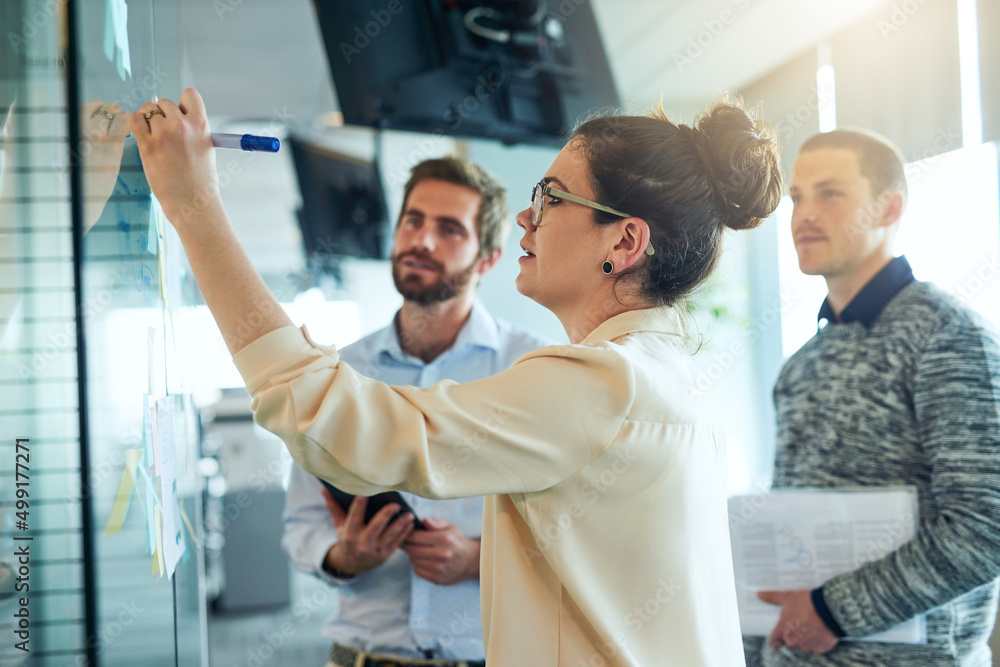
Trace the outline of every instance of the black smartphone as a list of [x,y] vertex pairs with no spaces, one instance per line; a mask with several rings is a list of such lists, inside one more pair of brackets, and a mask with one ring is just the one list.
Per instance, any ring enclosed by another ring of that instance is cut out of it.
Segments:
[[[398,504],[400,508],[393,520],[408,512],[414,515],[414,530],[425,530],[426,526],[422,523],[413,510],[397,491],[389,491],[369,496],[364,516],[365,524],[369,523],[374,516],[385,506],[392,503]],[[346,513],[355,496],[341,490],[322,479],[317,478],[330,493],[334,500]]]

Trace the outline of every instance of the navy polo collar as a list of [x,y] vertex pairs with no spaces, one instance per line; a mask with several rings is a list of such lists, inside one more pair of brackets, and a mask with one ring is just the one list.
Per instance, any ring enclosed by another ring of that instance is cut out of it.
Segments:
[[916,280],[905,256],[900,256],[892,260],[875,275],[858,293],[841,313],[838,320],[829,301],[825,298],[818,314],[818,322],[825,319],[831,323],[848,323],[857,321],[870,328],[891,299],[904,288]]

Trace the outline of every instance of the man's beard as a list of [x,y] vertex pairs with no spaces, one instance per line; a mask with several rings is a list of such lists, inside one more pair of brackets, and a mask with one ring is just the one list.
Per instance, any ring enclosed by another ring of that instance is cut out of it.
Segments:
[[[392,257],[392,273],[395,286],[398,292],[407,300],[422,306],[428,306],[450,300],[460,294],[469,286],[476,269],[478,258],[473,260],[467,268],[454,273],[445,273],[443,265],[427,256],[414,252],[406,252]],[[400,270],[401,261],[410,256],[431,265],[443,275],[441,279],[430,284],[423,284],[420,277],[415,276],[403,279]]]

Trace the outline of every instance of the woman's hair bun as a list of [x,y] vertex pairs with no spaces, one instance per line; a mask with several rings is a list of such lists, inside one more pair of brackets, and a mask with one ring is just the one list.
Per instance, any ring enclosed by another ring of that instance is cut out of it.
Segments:
[[722,99],[695,120],[695,142],[712,173],[714,195],[726,227],[736,230],[751,229],[759,225],[778,205],[783,190],[778,145],[774,129],[768,122],[756,120],[739,104]]
[[[695,120],[691,126],[674,124],[666,115],[660,103],[649,116],[610,115],[590,118],[575,129],[569,148],[581,151],[588,167],[595,201],[644,220],[649,227],[650,243],[656,252],[617,277],[616,281],[629,274],[641,274],[641,293],[650,304],[675,305],[706,279],[717,264],[723,248],[725,228],[738,230],[755,228],[776,208],[783,190],[776,134],[770,125],[755,120],[743,107],[740,99],[722,99]],[[620,223],[621,217],[595,210],[591,214],[597,225]]]

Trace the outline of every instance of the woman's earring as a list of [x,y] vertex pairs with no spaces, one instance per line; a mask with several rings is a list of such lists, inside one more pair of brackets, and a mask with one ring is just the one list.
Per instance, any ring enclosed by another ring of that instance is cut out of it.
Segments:
[[609,261],[605,261],[602,266],[602,269],[605,274],[611,274],[614,269],[613,264]]

